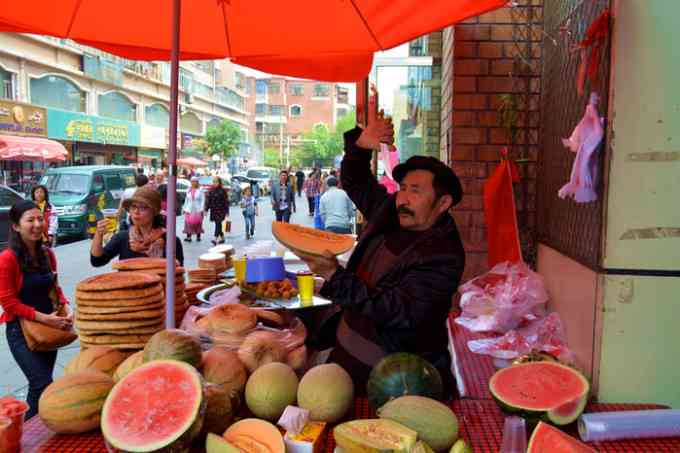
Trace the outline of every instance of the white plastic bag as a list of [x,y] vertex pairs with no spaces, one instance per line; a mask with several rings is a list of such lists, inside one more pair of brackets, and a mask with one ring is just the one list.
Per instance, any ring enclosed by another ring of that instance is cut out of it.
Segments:
[[549,299],[542,277],[531,269],[524,263],[503,262],[496,265],[490,271],[463,284],[458,290],[462,294],[460,304],[463,313],[456,319],[457,323],[473,331],[491,331],[503,334],[517,327],[524,321],[530,321],[545,315],[545,304]]

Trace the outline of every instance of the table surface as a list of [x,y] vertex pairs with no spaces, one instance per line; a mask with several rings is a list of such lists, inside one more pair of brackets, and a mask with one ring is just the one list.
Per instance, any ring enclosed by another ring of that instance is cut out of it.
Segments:
[[[473,449],[474,453],[497,453],[500,447],[504,417],[494,402],[490,400],[480,400],[464,399],[451,402],[451,407],[457,415],[460,423],[460,435]],[[107,452],[100,430],[78,435],[58,435],[49,430],[39,417],[34,417],[25,424],[21,447],[24,453],[40,452],[71,453],[92,453]],[[680,438],[666,438],[594,443],[588,443],[597,451],[603,453],[680,453]],[[603,411],[657,409],[661,407],[653,405],[625,404],[616,405],[610,404],[592,404],[585,410],[589,412],[599,412]],[[357,398],[351,414],[353,419],[362,419],[374,417],[374,412],[370,410],[366,398]],[[324,452],[332,453],[335,447],[332,435],[329,429]],[[566,430],[571,434],[575,434],[573,425]]]

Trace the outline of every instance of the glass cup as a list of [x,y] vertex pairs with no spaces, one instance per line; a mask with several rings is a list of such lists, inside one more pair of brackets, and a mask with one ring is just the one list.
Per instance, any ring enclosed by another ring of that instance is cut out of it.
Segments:
[[505,418],[501,449],[500,453],[525,453],[527,448],[526,429],[525,420],[516,416],[510,416]]
[[112,234],[116,232],[118,228],[118,209],[102,209],[102,213],[104,217],[108,222],[107,231]]
[[246,266],[247,260],[245,256],[238,259],[234,260],[233,259],[233,263],[234,269],[236,282],[240,284],[245,280],[246,270]]
[[310,306],[314,296],[314,282],[313,273],[306,271],[301,271],[297,273],[297,283],[299,294],[300,300],[302,304],[309,303]]

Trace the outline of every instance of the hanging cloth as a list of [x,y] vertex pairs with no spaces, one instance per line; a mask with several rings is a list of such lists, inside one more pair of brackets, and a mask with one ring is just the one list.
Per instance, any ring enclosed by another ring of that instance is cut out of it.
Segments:
[[569,182],[558,191],[559,198],[573,197],[576,202],[581,203],[596,201],[597,197],[595,190],[598,171],[598,162],[596,151],[604,136],[603,119],[598,116],[597,105],[599,101],[599,96],[592,92],[584,116],[578,124],[569,138],[562,140],[564,146],[577,154],[574,161]]
[[387,190],[389,194],[395,193],[398,189],[398,185],[394,179],[392,173],[395,166],[399,164],[399,153],[395,146],[390,146],[384,143],[381,143],[378,158],[383,164],[385,174],[380,176],[380,182]]
[[[599,70],[600,52],[606,42],[610,26],[610,13],[609,9],[605,9],[601,14],[589,27],[586,32],[585,37],[578,45],[580,56],[580,65],[577,75],[576,86],[579,97],[583,95],[586,75],[587,75],[593,85],[597,80]],[[590,51],[590,55],[588,57],[588,51]]]
[[519,181],[518,171],[515,162],[508,158],[508,149],[502,149],[503,159],[485,183],[483,192],[485,217],[487,229],[488,247],[488,264],[491,268],[499,263],[507,261],[514,263],[522,261],[516,210],[513,187],[513,183]]

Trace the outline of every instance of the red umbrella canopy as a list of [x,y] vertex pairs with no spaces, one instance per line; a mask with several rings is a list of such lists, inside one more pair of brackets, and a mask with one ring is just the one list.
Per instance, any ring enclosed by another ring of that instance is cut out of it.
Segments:
[[189,157],[187,158],[181,158],[176,161],[177,165],[196,167],[201,167],[209,165],[205,162],[199,159],[193,157]]
[[[427,33],[505,5],[506,0],[213,0],[183,0],[181,14],[180,58],[188,60],[230,58],[237,63],[271,73],[328,81],[356,81],[364,78],[371,69],[373,52],[394,47]],[[0,31],[35,33],[67,38],[128,58],[138,60],[169,60],[171,52],[172,0],[119,0],[115,2],[103,2],[99,0],[34,0],[30,1],[11,1],[11,6],[0,8]]]
[[65,161],[68,153],[62,144],[56,141],[41,138],[16,136],[0,136],[0,160],[31,161]]

